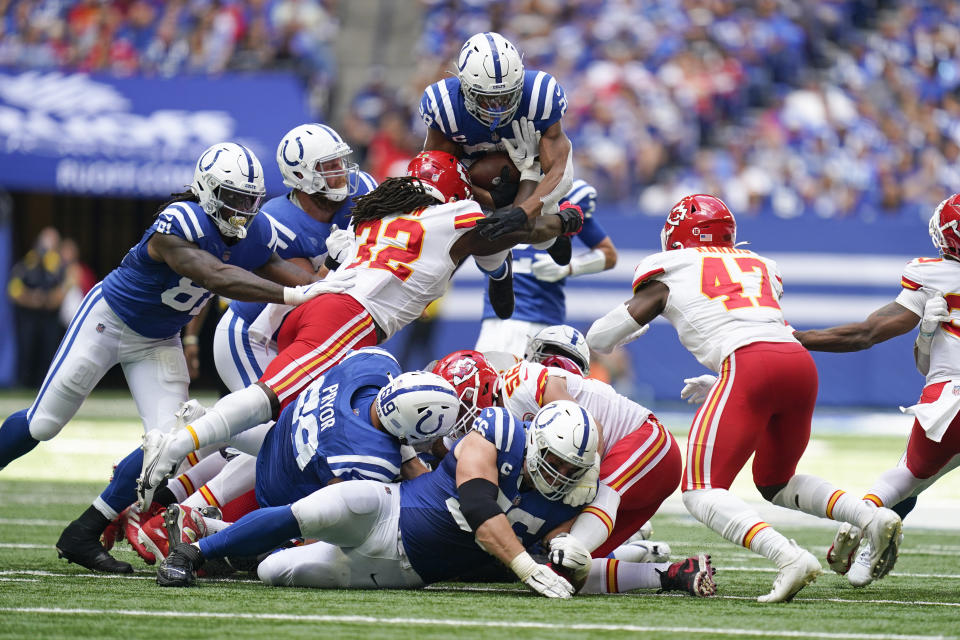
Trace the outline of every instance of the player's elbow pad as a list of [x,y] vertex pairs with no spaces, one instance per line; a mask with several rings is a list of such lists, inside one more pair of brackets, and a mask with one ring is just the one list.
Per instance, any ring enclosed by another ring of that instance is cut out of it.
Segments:
[[496,501],[500,491],[497,485],[484,478],[474,478],[463,483],[458,488],[461,513],[475,533],[481,525],[492,517],[503,514],[503,511]]
[[615,348],[643,330],[645,326],[638,323],[630,314],[625,305],[618,305],[617,307],[593,323],[586,337],[587,343],[590,348],[601,353],[610,353]]

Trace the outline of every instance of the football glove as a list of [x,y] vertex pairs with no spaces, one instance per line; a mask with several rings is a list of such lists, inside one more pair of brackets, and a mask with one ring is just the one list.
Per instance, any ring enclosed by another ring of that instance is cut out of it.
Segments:
[[354,242],[355,236],[354,232],[348,229],[339,229],[336,225],[332,225],[330,233],[326,240],[326,247],[328,254],[326,263],[329,268],[329,262],[332,261],[338,266],[347,260]]
[[584,220],[583,212],[579,206],[568,201],[560,203],[557,215],[560,216],[563,235],[569,237],[577,234],[582,228]]
[[927,337],[933,336],[932,335],[941,322],[950,322],[950,311],[944,296],[941,292],[936,292],[934,296],[927,300],[924,307],[922,319],[920,325],[920,332]]
[[520,120],[515,120],[511,123],[515,139],[503,139],[503,144],[512,162],[520,172],[520,181],[527,180],[539,181],[541,177],[541,168],[538,157],[539,153],[539,142],[541,135],[536,129],[534,123],[523,116]]
[[578,483],[563,499],[563,503],[573,507],[578,507],[588,504],[593,501],[597,494],[600,465],[600,457],[596,456],[594,464],[591,468],[586,471]]
[[477,221],[476,225],[481,236],[488,241],[496,240],[502,236],[510,233],[528,228],[529,223],[526,212],[521,207],[514,207],[507,209],[506,207],[495,211],[488,216]]
[[716,376],[709,374],[705,374],[697,377],[684,379],[685,385],[681,391],[680,397],[687,400],[688,404],[700,404],[704,402],[710,390],[717,380]]
[[531,268],[534,276],[539,280],[546,282],[556,282],[570,275],[570,270],[569,265],[565,266],[561,266],[555,262],[549,254],[537,254]]
[[579,582],[584,579],[591,569],[592,557],[590,552],[582,542],[568,533],[560,533],[550,541],[550,550],[548,556],[552,565],[560,566],[573,571],[575,581]]
[[547,566],[536,562],[525,550],[511,561],[510,567],[522,582],[535,592],[549,598],[569,598],[574,594],[574,589],[570,583]]
[[329,282],[323,280],[306,285],[291,287],[284,287],[283,291],[285,304],[293,306],[297,306],[322,294],[329,293],[341,293],[353,287],[352,279],[356,276],[356,270],[347,270],[345,274],[338,276],[336,282]]

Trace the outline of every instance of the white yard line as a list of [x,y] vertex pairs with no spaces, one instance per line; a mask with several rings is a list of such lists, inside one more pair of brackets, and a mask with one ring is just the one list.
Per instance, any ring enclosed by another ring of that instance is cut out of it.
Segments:
[[64,527],[69,524],[69,521],[50,520],[40,519],[22,519],[0,518],[0,525],[31,526],[51,526]]
[[416,618],[398,618],[367,616],[352,616],[215,612],[203,612],[88,609],[72,609],[29,607],[0,608],[0,612],[72,615],[112,615],[116,616],[221,619],[267,620],[306,623],[333,623],[381,625],[410,625],[487,628],[592,631],[612,631],[642,633],[672,633],[690,636],[708,633],[730,636],[772,636],[796,638],[819,638],[831,640],[939,640],[954,637],[948,636],[817,632],[813,631],[742,629],[695,627],[669,627],[605,624],[561,624],[514,620],[498,621]]
[[[716,568],[722,572],[731,571],[750,572],[773,573],[777,573],[778,569],[774,567],[763,567],[725,566],[721,565]],[[895,577],[926,578],[960,579],[960,575],[956,574],[938,574],[916,573],[909,573],[893,572],[888,575]]]

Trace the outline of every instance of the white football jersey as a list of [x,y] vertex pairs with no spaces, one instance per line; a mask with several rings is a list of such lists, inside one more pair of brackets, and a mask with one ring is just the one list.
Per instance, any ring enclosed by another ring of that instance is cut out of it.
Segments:
[[797,342],[785,324],[779,301],[783,291],[781,278],[776,263],[749,250],[719,247],[698,247],[661,252],[647,257],[636,267],[633,289],[650,280],[659,280],[669,287],[669,293],[663,314],[674,326],[681,342],[704,366],[718,372],[723,360],[738,348],[756,342]]
[[477,221],[484,217],[478,204],[471,199],[429,207],[403,215],[392,215],[379,220],[360,223],[356,228],[357,238],[350,255],[336,272],[327,277],[327,281],[335,282],[349,270],[357,271],[352,287],[345,292],[364,306],[388,338],[421,315],[428,304],[443,295],[456,266],[449,254],[455,241],[475,227]]
[[960,262],[951,259],[937,258],[916,258],[907,264],[903,271],[901,282],[903,289],[895,301],[922,318],[925,302],[938,292],[945,296],[953,321],[940,323],[935,331],[930,348],[930,365],[926,380],[927,384],[960,378]]
[[639,428],[651,414],[650,410],[619,394],[609,385],[600,381],[583,377],[559,368],[548,368],[538,363],[521,361],[501,376],[501,398],[510,413],[524,421],[530,421],[543,405],[543,396],[548,376],[565,377],[568,393],[591,414],[600,426],[602,437],[600,451],[601,457],[617,442]]

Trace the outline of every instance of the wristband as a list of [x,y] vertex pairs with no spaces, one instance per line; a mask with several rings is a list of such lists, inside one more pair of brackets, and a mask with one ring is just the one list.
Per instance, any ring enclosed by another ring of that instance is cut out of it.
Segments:
[[187,335],[182,337],[182,346],[193,346],[199,344],[199,340],[198,336],[194,335]]
[[509,567],[521,581],[525,582],[536,570],[538,565],[528,552],[524,551],[519,554],[509,563]]
[[918,334],[922,337],[929,338],[933,337],[935,330],[930,332],[925,332],[921,329]]

